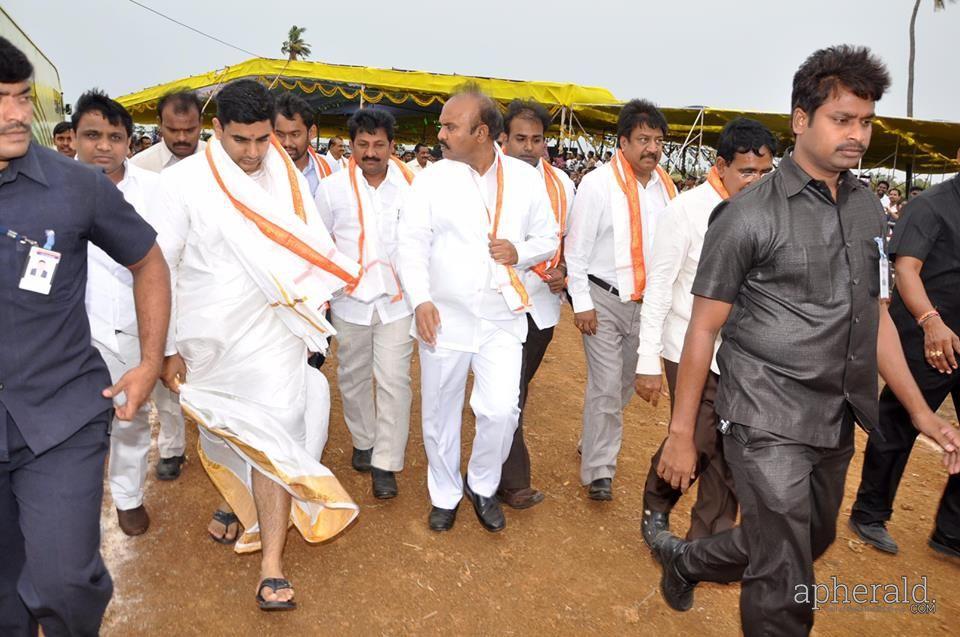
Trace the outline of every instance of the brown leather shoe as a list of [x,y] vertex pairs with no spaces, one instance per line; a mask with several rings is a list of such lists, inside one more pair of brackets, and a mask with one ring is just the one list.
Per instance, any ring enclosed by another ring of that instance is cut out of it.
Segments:
[[514,509],[526,509],[534,506],[542,502],[545,497],[543,493],[530,487],[518,489],[502,489],[497,492],[498,497],[502,503]]
[[145,507],[142,505],[134,509],[128,510],[123,510],[117,509],[118,522],[121,529],[127,536],[137,536],[146,532],[149,528],[150,520]]

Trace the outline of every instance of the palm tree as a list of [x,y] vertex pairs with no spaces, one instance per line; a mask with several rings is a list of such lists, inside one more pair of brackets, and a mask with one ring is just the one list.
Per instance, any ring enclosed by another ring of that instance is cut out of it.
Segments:
[[[910,44],[909,51],[908,76],[907,97],[907,116],[912,118],[913,114],[914,71],[916,52],[915,26],[921,0],[915,0],[910,21],[909,30],[909,40]],[[945,8],[946,4],[946,0],[933,0],[934,10],[937,11]],[[956,0],[950,0],[951,3]]]
[[282,54],[287,54],[290,61],[294,61],[300,58],[304,58],[309,57],[311,50],[310,45],[303,40],[303,34],[307,29],[304,27],[299,27],[294,25],[289,30],[287,39],[283,44],[281,50]]

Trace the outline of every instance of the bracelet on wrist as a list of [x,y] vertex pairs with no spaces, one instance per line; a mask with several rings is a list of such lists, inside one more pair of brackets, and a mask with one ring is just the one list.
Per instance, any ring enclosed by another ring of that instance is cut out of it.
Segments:
[[927,321],[934,317],[940,316],[939,312],[935,309],[929,311],[924,313],[919,317],[917,319],[917,324],[921,326]]

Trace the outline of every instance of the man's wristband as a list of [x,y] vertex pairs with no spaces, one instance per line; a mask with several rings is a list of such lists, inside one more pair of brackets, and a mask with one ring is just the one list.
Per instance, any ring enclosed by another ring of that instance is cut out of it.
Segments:
[[919,326],[922,326],[925,322],[934,317],[938,317],[940,316],[939,312],[935,309],[929,311],[924,313],[916,319]]

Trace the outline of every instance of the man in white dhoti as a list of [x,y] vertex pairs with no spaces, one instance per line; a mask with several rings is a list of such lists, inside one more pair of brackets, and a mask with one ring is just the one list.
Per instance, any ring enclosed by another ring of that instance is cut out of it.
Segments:
[[[544,499],[543,493],[531,486],[531,471],[530,458],[523,434],[524,412],[529,386],[541,363],[559,320],[562,302],[561,295],[565,286],[566,270],[563,260],[562,251],[558,250],[550,259],[528,270],[524,282],[531,299],[532,307],[527,317],[528,328],[527,337],[524,343],[520,392],[520,417],[509,455],[503,466],[498,496],[502,502],[513,508],[522,509],[536,505]],[[550,124],[550,117],[543,105],[515,99],[508,107],[504,120],[503,150],[506,155],[518,158],[537,168],[559,229],[560,241],[566,231],[569,215],[574,199],[574,185],[564,172],[551,166],[544,158],[545,144],[545,133]]]
[[[524,270],[553,256],[558,248],[558,228],[538,172],[524,162],[504,155],[494,142],[502,132],[502,117],[494,101],[473,88],[453,96],[441,110],[439,139],[445,158],[417,176],[401,214],[399,240],[400,276],[416,315],[412,332],[420,338],[423,441],[428,459],[428,484],[432,505],[428,526],[437,532],[451,529],[464,491],[471,501],[482,525],[489,531],[501,531],[506,524],[496,492],[518,420],[522,345],[527,332],[526,314],[531,302],[523,283]],[[460,430],[466,378],[472,369],[475,382],[470,403],[476,417],[476,431],[465,486],[460,475]]]
[[[97,90],[82,94],[75,104],[72,119],[76,134],[77,159],[102,171],[121,191],[125,200],[143,217],[157,185],[158,175],[132,165],[125,157],[133,129],[133,119],[120,104]],[[86,305],[93,343],[105,361],[114,384],[130,370],[138,366],[141,357],[132,275],[127,268],[117,263],[93,243],[88,243]],[[125,535],[134,536],[147,532],[151,520],[143,503],[151,440],[150,407],[148,403],[143,405],[129,423],[119,423],[115,416],[111,432],[108,474],[111,494],[117,511],[118,524]],[[158,382],[152,394],[169,391]]]
[[275,135],[296,166],[304,175],[308,183],[311,198],[315,196],[321,179],[331,175],[333,171],[326,158],[318,154],[314,149],[311,142],[316,136],[315,112],[304,99],[292,93],[284,93],[277,97],[277,116],[275,124]]
[[674,184],[659,162],[668,125],[662,113],[651,103],[644,100],[632,100],[623,107],[618,119],[618,148],[611,161],[586,175],[579,185],[564,246],[568,277],[568,288],[573,304],[575,324],[582,333],[588,371],[583,413],[581,483],[588,486],[588,498],[604,501],[612,499],[612,484],[623,433],[622,411],[633,396],[642,299],[645,287],[647,262],[651,257],[657,224],[668,203],[676,194]]
[[367,108],[356,112],[347,123],[354,153],[346,169],[321,182],[316,199],[317,209],[339,250],[361,263],[362,271],[359,282],[331,303],[331,314],[338,344],[337,370],[345,420],[353,440],[353,466],[357,471],[371,471],[373,495],[382,500],[399,495],[395,472],[402,471],[409,428],[411,395],[409,371],[414,341],[410,333],[412,309],[396,274],[396,237],[402,201],[415,175],[394,156],[394,118],[386,110]]
[[308,542],[321,542],[339,533],[356,517],[358,508],[319,459],[325,443],[330,391],[322,374],[307,365],[308,351],[323,351],[333,330],[319,309],[336,290],[355,280],[360,266],[337,251],[317,215],[304,178],[273,136],[274,99],[262,85],[245,79],[225,86],[218,95],[215,137],[203,152],[162,173],[154,218],[164,220],[162,247],[173,271],[176,351],[165,364],[164,381],[179,390],[183,411],[199,424],[201,461],[233,512],[223,509],[220,516],[226,534],[234,514],[245,528],[234,549],[240,554],[263,549],[257,601],[264,610],[293,608],[293,591],[282,570],[282,554],[288,525],[294,525]]

